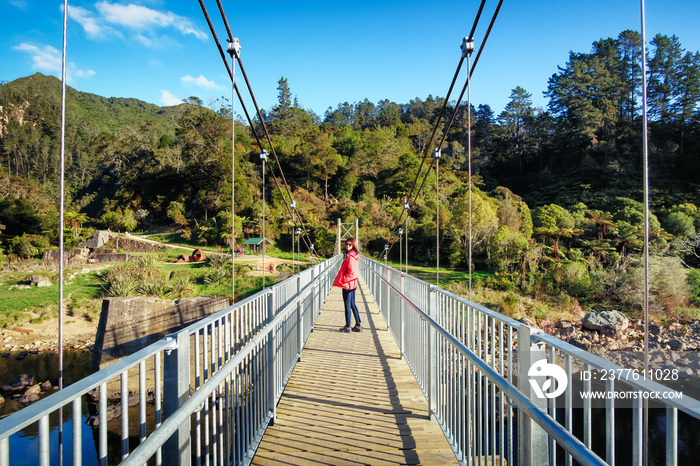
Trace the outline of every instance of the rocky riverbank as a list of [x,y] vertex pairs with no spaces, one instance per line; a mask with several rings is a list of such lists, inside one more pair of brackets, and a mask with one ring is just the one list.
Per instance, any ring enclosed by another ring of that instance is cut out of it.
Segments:
[[[576,322],[564,320],[558,322],[542,321],[536,326],[547,333],[586,351],[592,353],[625,369],[635,370],[640,375],[644,369],[644,323],[640,320],[628,318],[617,311],[606,311],[598,313],[590,312],[581,320]],[[697,382],[700,378],[700,319],[685,323],[672,323],[667,325],[653,324],[649,326],[649,367],[653,372],[651,379],[674,389],[684,391],[689,397],[700,398],[700,387]],[[535,323],[524,319],[528,325]]]
[[[587,351],[598,349],[632,352],[644,351],[644,324],[641,320],[629,319],[623,314],[617,311],[589,312],[581,321],[576,322],[564,320],[558,322],[544,321],[535,326],[552,335]],[[667,325],[651,324],[649,328],[649,350],[654,351],[662,350],[683,351],[700,351],[700,319],[687,323],[672,323]]]

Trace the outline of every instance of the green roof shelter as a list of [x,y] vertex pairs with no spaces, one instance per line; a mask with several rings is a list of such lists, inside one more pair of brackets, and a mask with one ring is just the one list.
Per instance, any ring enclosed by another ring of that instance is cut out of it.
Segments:
[[265,241],[270,245],[274,244],[269,240],[270,239],[257,237],[255,238],[250,238],[244,241],[242,244],[244,246],[249,245],[247,246],[252,246],[254,251],[258,252],[260,247],[264,240]]
[[267,243],[272,245],[273,244],[269,239],[265,238],[261,238],[257,237],[259,238],[250,238],[246,240],[241,244],[246,245],[252,245],[259,246],[263,241],[267,241]]

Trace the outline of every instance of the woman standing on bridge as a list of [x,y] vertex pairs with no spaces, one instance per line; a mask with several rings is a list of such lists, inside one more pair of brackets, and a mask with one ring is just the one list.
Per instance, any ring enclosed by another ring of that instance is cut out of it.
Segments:
[[[340,269],[334,281],[333,285],[342,288],[344,305],[345,305],[345,313],[346,325],[339,330],[342,332],[361,332],[361,324],[359,312],[355,302],[355,294],[358,284],[358,270],[359,252],[356,246],[356,242],[354,238],[350,238],[345,242],[346,253]],[[356,325],[351,328],[351,312],[354,316]]]

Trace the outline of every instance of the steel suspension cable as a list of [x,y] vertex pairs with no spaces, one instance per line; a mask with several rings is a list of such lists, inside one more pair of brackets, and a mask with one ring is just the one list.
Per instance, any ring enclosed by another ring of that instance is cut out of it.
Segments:
[[[232,95],[231,109],[232,125],[232,161],[231,165],[232,171],[231,185],[232,191],[231,203],[232,209],[231,211],[232,215],[232,236],[231,240],[232,268],[232,302],[235,302],[235,259],[236,255],[235,242],[235,96]],[[236,42],[231,41],[229,44],[228,50],[231,55],[231,65],[232,93],[233,95],[235,91],[235,59],[234,55],[240,55],[240,45],[237,40]]]
[[[285,176],[280,162],[273,144],[268,130],[256,99],[240,56],[238,56],[237,60],[245,81],[259,119],[272,154],[275,160],[286,189],[290,205],[293,197]],[[227,18],[220,0],[216,1],[230,41],[232,38],[232,33]],[[275,175],[271,170],[270,172],[281,195],[288,213],[294,220],[295,215],[291,211]],[[301,217],[298,219],[304,232],[304,243],[310,248],[310,238],[305,226]],[[258,138],[258,144],[262,149],[262,144]],[[296,228],[296,223],[293,219],[294,228]]]
[[[60,179],[59,234],[59,311],[58,319],[59,323],[58,348],[58,386],[59,391],[63,389],[64,353],[63,349],[64,297],[64,231],[65,178],[65,128],[66,106],[66,65],[67,31],[68,1],[64,0],[62,59],[61,119],[60,160]],[[59,464],[63,465],[63,410],[61,406],[59,410],[58,433],[59,455]]]
[[[440,150],[458,111],[459,111],[459,106],[469,84],[479,59],[483,51],[498,14],[503,3],[503,0],[500,0],[492,18],[484,38],[484,40],[480,46],[477,56],[470,70],[457,103],[448,124],[445,129],[442,139],[436,148]],[[427,170],[420,187],[416,193],[414,200],[411,205],[414,205],[432,169],[435,160],[433,159]],[[466,110],[470,113],[470,108]]]
[[[473,250],[472,227],[472,173],[471,137],[472,128],[471,125],[471,112],[470,79],[468,80],[467,95],[467,118],[468,148],[468,196],[469,224],[468,228],[469,240],[468,263],[468,272],[469,278],[468,291],[468,295],[470,302],[472,299],[472,256]],[[470,62],[471,52],[467,56],[467,72],[470,73]]]
[[233,79],[233,74],[231,68],[230,68],[224,52],[205,6],[202,0],[198,0],[211,32],[221,57],[226,68],[230,78],[234,82],[233,87],[240,102],[247,120],[255,138],[260,145],[260,140],[254,127],[252,120],[249,115],[241,94]]
[[[233,83],[233,74],[224,53],[203,0],[199,0],[199,3],[206,20],[228,73]],[[248,112],[238,87],[234,82],[233,86],[235,90],[254,136],[261,150],[263,146],[254,124]],[[268,142],[275,158],[281,171],[281,166],[280,164],[263,120],[262,115],[256,103],[255,102],[256,109],[259,117],[267,136]],[[311,246],[310,237],[301,217],[298,217],[302,228],[305,234],[304,241],[308,248]],[[254,101],[254,97],[244,69],[239,56],[239,65],[243,74]],[[219,1],[219,8],[223,17],[229,37],[232,35],[227,21],[223,12],[223,8]],[[283,200],[285,199],[284,194],[275,175],[271,172],[276,186],[282,196]],[[291,194],[285,178],[285,185],[291,199]]]
[[[460,59],[450,85],[439,114],[434,126],[432,133],[426,146],[425,152],[418,169],[410,190],[406,197],[407,200],[411,197],[420,173],[430,151],[431,146],[444,113],[455,84],[464,61],[464,54],[460,58]],[[475,31],[478,25],[486,0],[482,0],[468,37],[472,38]],[[398,225],[401,221],[403,216],[403,211],[396,222]],[[407,211],[405,215],[409,215]]]
[[[270,148],[278,166],[288,194],[291,202],[292,196],[291,192],[285,177],[280,163],[275,151],[268,131],[255,97],[244,67],[239,55],[237,59],[252,100],[269,144]],[[233,37],[227,18],[220,0],[216,0],[216,1],[230,41]]]
[[[649,200],[648,142],[647,86],[646,65],[646,35],[645,0],[640,0],[642,53],[641,59],[642,77],[642,96],[643,118],[642,124],[643,150],[643,186],[644,208],[644,293],[643,297],[644,323],[644,373],[647,374],[649,370],[649,233],[650,225]],[[648,465],[649,407],[648,402],[645,398],[643,408],[643,421],[642,450],[641,454],[642,464]]]
[[[413,192],[423,166],[428,154],[442,117],[465,57],[464,52],[461,57],[451,83],[446,97],[426,148],[418,170],[417,171],[412,186],[406,198],[409,201]],[[440,150],[448,132],[457,113],[466,88],[471,79],[472,74],[481,53],[502,5],[503,0],[500,0],[487,30],[486,35],[473,66],[468,71],[468,76],[452,115],[451,119],[444,132],[440,143],[437,148]],[[481,16],[486,0],[482,0],[470,33],[465,39],[471,41]],[[433,159],[428,168],[418,191],[410,204],[414,206],[429,174],[436,159]],[[403,218],[404,211],[402,211],[395,222],[395,225],[392,231],[396,231]],[[408,217],[409,210],[404,209]],[[393,242],[389,250],[393,249]],[[468,108],[469,115],[470,117],[470,108]]]
[[437,148],[440,149],[453,123],[463,97],[472,77],[474,70],[476,67],[487,42],[501,8],[504,0],[500,0],[485,34],[483,41],[480,45],[479,50],[465,82],[451,118],[444,131],[442,139]]
[[260,154],[262,165],[262,255],[263,287],[264,290],[266,286],[265,276],[265,263],[266,241],[266,230],[265,201],[266,196],[265,195],[266,190],[265,179],[265,169],[268,158],[267,152],[264,149]]

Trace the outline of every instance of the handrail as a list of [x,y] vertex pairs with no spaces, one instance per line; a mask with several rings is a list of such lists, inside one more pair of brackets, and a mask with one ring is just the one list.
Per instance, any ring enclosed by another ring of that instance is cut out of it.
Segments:
[[[577,453],[539,422],[540,415],[527,412],[510,391],[511,387],[531,401],[537,411],[551,421],[556,428],[574,436],[574,426],[580,422],[574,415],[574,400],[581,401],[583,434],[576,433],[575,449],[582,443],[589,450],[612,464],[616,458],[615,446],[619,437],[632,442],[632,461],[636,466],[643,463],[644,436],[643,415],[649,407],[641,400],[648,399],[665,407],[665,430],[666,462],[671,465],[679,464],[680,433],[687,422],[677,415],[679,410],[696,419],[700,419],[700,402],[653,380],[645,379],[636,373],[540,331],[376,261],[363,257],[360,270],[388,325],[427,399],[430,411],[440,425],[458,458],[478,462],[488,455],[499,455],[509,462],[515,461],[533,464],[559,464],[558,447],[564,447],[567,465]],[[616,399],[632,401],[632,428],[624,431],[615,428]],[[560,396],[549,396],[554,389],[551,385],[548,393],[538,382],[551,384],[555,378],[558,392],[562,378],[550,375],[554,369],[557,365],[569,382]],[[615,370],[615,381],[607,380],[604,387],[592,384],[590,370]],[[605,415],[605,448],[593,450],[596,422],[602,422]],[[547,368],[547,374],[533,375],[536,363]],[[583,369],[580,383],[572,376],[579,368]],[[600,403],[592,400],[605,400],[605,408],[599,409]],[[506,380],[509,390],[502,389]]]
[[[180,407],[174,414],[167,418],[155,432],[143,443],[136,448],[122,464],[126,466],[145,464],[171,435],[176,432],[180,425],[193,413],[198,410],[212,393],[219,387],[241,362],[253,352],[268,336],[279,323],[291,312],[290,308],[280,313],[258,333],[219,370],[190,397]],[[267,289],[268,294],[273,291]]]
[[[618,370],[615,377],[617,381],[622,381],[636,389],[646,392],[669,393],[675,393],[676,391],[655,381],[641,377],[635,379],[632,371],[625,370],[616,364],[584,350],[548,334],[543,332],[533,334],[531,338],[542,342],[568,353],[576,353],[576,358],[581,361],[597,369],[606,370]],[[695,407],[691,403],[687,403],[685,398],[668,397],[670,398],[664,398],[664,403],[679,409],[697,419],[700,419],[700,405],[697,400],[693,400],[699,406]]]
[[61,390],[28,406],[17,412],[0,420],[0,440],[4,439],[42,418],[49,411],[54,411],[69,404],[74,399],[85,394],[101,385],[105,380],[109,380],[135,366],[145,359],[161,351],[175,349],[176,343],[172,337],[167,337],[152,344],[145,348],[105,368],[82,379],[77,383],[72,384]]
[[[82,440],[93,437],[81,435],[81,398],[96,387],[100,389],[98,410],[99,432],[95,447],[99,463],[106,463],[108,454],[107,422],[111,416],[107,402],[109,386],[121,401],[121,418],[112,422],[121,423],[121,453],[123,461],[138,451],[141,456],[145,444],[158,465],[176,460],[165,456],[195,456],[204,462],[228,460],[241,464],[249,460],[249,452],[254,450],[283,390],[316,318],[325,295],[330,291],[332,278],[339,265],[339,257],[333,257],[199,321],[5,418],[0,420],[0,466],[10,465],[10,437],[29,427],[38,428],[38,462],[46,465],[55,453],[49,440],[50,433],[49,416],[72,402],[73,416],[73,464],[82,464]],[[130,382],[136,383],[138,378],[138,414],[140,446],[130,452],[129,404]],[[147,424],[146,412],[155,415],[155,426]],[[154,394],[154,403],[147,406],[146,397]],[[188,440],[190,428],[192,414],[192,438]]]
[[[517,406],[539,425],[579,462],[584,465],[607,465],[604,461],[577,438],[567,431],[546,413],[537,408],[533,402],[470,350],[461,342],[448,332],[433,319],[384,278],[378,275],[381,280],[395,291],[401,299],[411,306],[424,320],[484,372],[488,375],[489,379],[494,383],[511,399],[516,402]],[[440,288],[430,284],[430,292]]]

